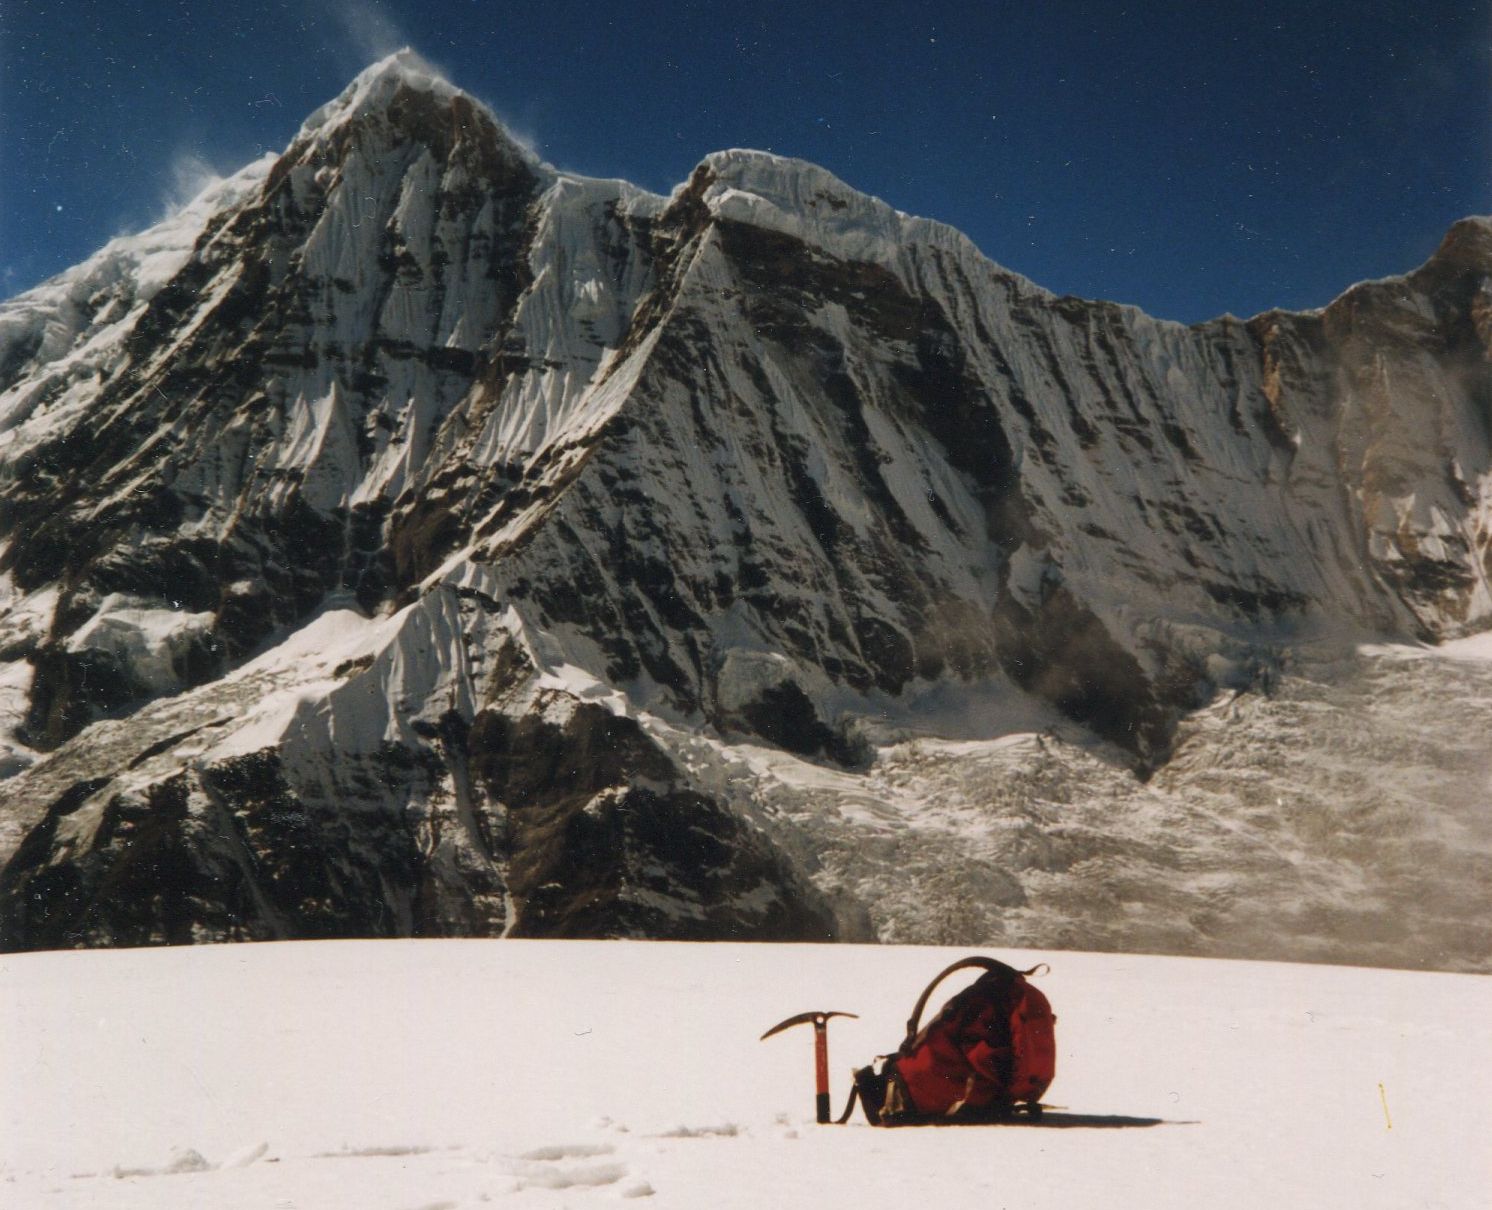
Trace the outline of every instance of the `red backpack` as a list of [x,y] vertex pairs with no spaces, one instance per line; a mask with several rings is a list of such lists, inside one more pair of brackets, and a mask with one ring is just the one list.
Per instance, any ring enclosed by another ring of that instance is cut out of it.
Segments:
[[[944,969],[922,993],[909,1020],[906,1037],[895,1055],[884,1057],[879,1070],[873,1065],[854,1072],[855,1088],[840,1122],[848,1119],[857,1096],[873,1125],[992,1121],[1008,1118],[1022,1108],[1034,1118],[1041,1115],[1041,1098],[1055,1077],[1055,1019],[1046,996],[1026,980],[1040,968],[1021,972],[993,959],[971,956]],[[976,982],[950,999],[925,1027],[919,1028],[921,1015],[934,989],[949,975],[973,967],[985,972]]]

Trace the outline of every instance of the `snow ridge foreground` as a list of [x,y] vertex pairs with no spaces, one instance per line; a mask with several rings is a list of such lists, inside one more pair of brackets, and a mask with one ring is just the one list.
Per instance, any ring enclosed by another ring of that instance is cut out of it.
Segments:
[[920,986],[961,951],[906,947],[550,942],[305,943],[0,958],[0,1203],[35,1210],[263,1210],[473,1210],[486,1205],[580,1209],[625,1199],[668,1208],[1019,1206],[1032,1210],[1352,1207],[1356,1210],[1482,1210],[1492,1135],[1491,981],[1486,977],[1115,955],[1004,952],[1014,962],[1052,964],[1041,983],[1059,1014],[1059,1071],[1050,1098],[1070,1112],[1159,1124],[1063,1129],[1019,1127],[883,1131],[813,1124],[810,1035],[756,1041],[766,1027],[803,1008],[847,1008],[861,1019],[835,1021],[830,1043],[834,1098],[845,1095],[848,1069],[894,1043]]

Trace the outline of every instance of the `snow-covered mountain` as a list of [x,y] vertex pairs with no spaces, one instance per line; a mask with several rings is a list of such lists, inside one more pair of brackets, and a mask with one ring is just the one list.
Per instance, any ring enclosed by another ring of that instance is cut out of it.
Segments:
[[[1492,622],[1492,220],[1465,220],[1415,273],[1355,287],[1322,311],[1177,326],[1117,305],[1056,297],[988,261],[957,231],[897,212],[810,165],[748,150],[711,154],[669,198],[553,170],[519,146],[481,105],[404,51],[373,66],[307,121],[288,149],[215,186],[161,225],[0,306],[0,851],[0,942],[15,947],[272,937],[459,934],[912,939],[1050,941],[1098,928],[1112,944],[1481,967],[1492,825],[1470,802],[1487,771],[1475,753],[1449,801],[1422,777],[1352,846],[1335,816],[1383,785],[1321,791],[1329,817],[1304,827],[1267,759],[1200,786],[1185,771],[1227,767],[1231,744],[1270,743],[1289,702],[1338,685],[1333,726],[1286,730],[1279,745],[1358,732],[1362,677],[1395,676],[1423,722],[1447,664],[1369,655],[1343,673],[1340,653],[1361,640],[1442,641]],[[1381,846],[1424,834],[1420,857],[1458,854],[1452,891],[1427,897]],[[1211,833],[1233,835],[1185,878],[1146,855]],[[1492,700],[1485,664],[1461,661],[1472,681],[1445,736]],[[1300,851],[1253,865],[1282,826],[1300,834]],[[1092,808],[1079,842],[1059,804]]]

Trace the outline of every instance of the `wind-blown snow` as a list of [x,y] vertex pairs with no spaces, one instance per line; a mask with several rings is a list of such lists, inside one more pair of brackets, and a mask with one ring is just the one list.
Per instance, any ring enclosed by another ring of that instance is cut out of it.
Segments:
[[672,1210],[1018,1206],[1028,1210],[1256,1210],[1259,1206],[1482,1210],[1490,1155],[1492,981],[1485,977],[1054,952],[1002,954],[1018,963],[1049,962],[1039,983],[1058,1011],[1059,1065],[1047,1127],[878,1130],[813,1124],[811,1032],[803,1028],[759,1043],[766,1028],[805,1008],[859,1012],[831,1024],[830,1062],[836,1110],[851,1068],[894,1046],[921,986],[961,951],[932,948],[508,942],[294,944],[0,958],[0,1203],[32,1210],[265,1210],[473,1210],[482,1205],[583,1208],[631,1198]]

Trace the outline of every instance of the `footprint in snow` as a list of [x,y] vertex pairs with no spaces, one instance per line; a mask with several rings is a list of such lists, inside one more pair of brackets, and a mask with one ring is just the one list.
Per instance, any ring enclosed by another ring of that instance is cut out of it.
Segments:
[[174,1151],[169,1162],[165,1166],[158,1168],[128,1168],[116,1165],[111,1174],[115,1179],[127,1179],[139,1177],[152,1177],[202,1173],[214,1171],[217,1166],[210,1163],[194,1149],[187,1148]]
[[341,1150],[316,1153],[313,1158],[321,1159],[342,1158],[394,1158],[418,1156],[431,1153],[435,1148],[418,1145],[381,1145],[353,1148],[344,1146]]
[[[563,1189],[597,1188],[616,1185],[628,1175],[628,1165],[619,1161],[580,1163],[564,1163],[573,1160],[592,1161],[614,1154],[614,1148],[605,1144],[556,1144],[535,1148],[516,1157],[513,1173],[516,1183],[513,1192],[532,1188]],[[621,1196],[630,1198],[650,1196],[654,1190],[645,1182],[637,1182],[622,1189]]]
[[254,1146],[243,1148],[231,1154],[218,1165],[222,1169],[230,1169],[249,1167],[264,1157],[268,1151],[268,1143],[260,1143]]
[[693,1127],[681,1125],[655,1136],[659,1138],[678,1138],[682,1139],[705,1138],[734,1138],[744,1133],[743,1128],[735,1123],[725,1123],[717,1125]]
[[523,1161],[548,1162],[574,1158],[592,1158],[597,1156],[614,1154],[615,1148],[607,1144],[557,1144],[539,1147],[523,1153],[518,1158]]

